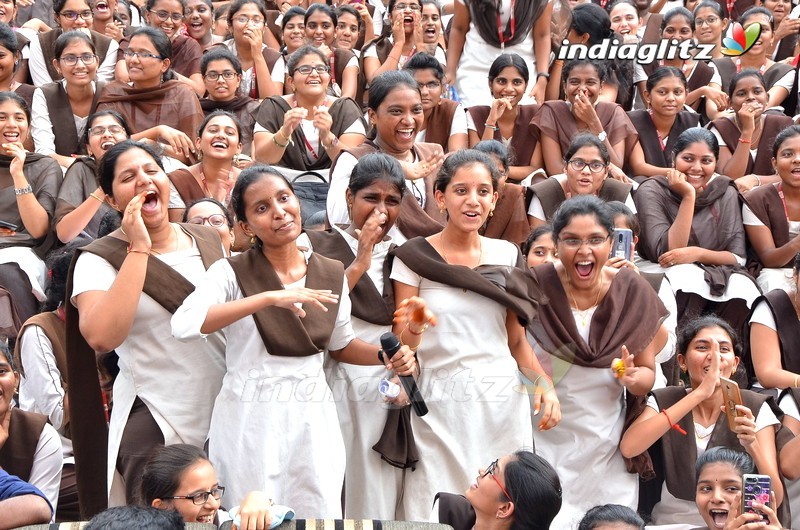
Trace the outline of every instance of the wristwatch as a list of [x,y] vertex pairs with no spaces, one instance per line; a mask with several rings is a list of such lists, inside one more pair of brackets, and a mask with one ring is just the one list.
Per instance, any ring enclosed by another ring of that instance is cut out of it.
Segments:
[[605,142],[607,138],[607,134],[605,131],[601,131],[597,136],[597,137],[601,142]]
[[543,77],[549,80],[550,78],[550,74],[547,72],[538,72],[536,76],[537,81],[540,77]]

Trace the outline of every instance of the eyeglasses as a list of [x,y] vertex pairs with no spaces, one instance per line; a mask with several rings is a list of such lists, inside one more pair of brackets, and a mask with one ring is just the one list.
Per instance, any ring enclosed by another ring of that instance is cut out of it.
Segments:
[[226,80],[232,80],[238,75],[237,72],[230,70],[226,70],[222,72],[211,71],[206,73],[203,77],[210,81],[217,81],[221,77]]
[[303,75],[310,75],[314,71],[320,75],[326,74],[330,72],[330,67],[326,65],[318,65],[314,66],[308,65],[298,66],[294,71],[294,73],[299,73]]
[[710,26],[715,24],[720,21],[719,17],[713,16],[709,16],[708,18],[704,19],[695,19],[695,25],[696,27],[700,27],[707,24]]
[[586,240],[575,238],[571,238],[559,239],[559,242],[570,248],[577,249],[581,247],[585,244],[590,248],[597,248],[606,243],[610,236],[593,236]]
[[163,22],[169,19],[176,23],[180,22],[184,17],[184,13],[170,13],[164,10],[156,10],[158,11],[151,10],[147,10],[151,13],[155,14],[157,18]]
[[395,5],[395,10],[403,11],[404,10],[409,9],[413,11],[421,11],[421,6],[418,4],[410,4],[400,3]]
[[134,57],[142,59],[155,59],[162,60],[162,56],[147,52],[139,52],[128,50],[124,51],[124,57],[129,58],[134,58]]
[[506,489],[500,482],[497,478],[494,473],[497,468],[499,460],[495,459],[486,469],[482,476],[484,478],[489,475],[491,476],[503,492],[507,499],[512,500],[511,496]]
[[103,126],[94,126],[89,129],[89,135],[97,137],[104,135],[107,131],[112,134],[120,134],[125,132],[124,126],[113,124],[115,125]]
[[226,217],[222,214],[213,214],[207,217],[197,216],[192,218],[187,221],[190,224],[202,225],[206,223],[212,227],[217,228],[227,225],[227,221]]
[[204,505],[208,500],[209,496],[213,496],[214,499],[218,500],[224,495],[225,488],[221,486],[218,487],[206,492],[199,492],[192,495],[184,496],[179,496],[163,497],[163,499],[191,499],[195,505]]
[[79,17],[85,20],[91,19],[93,16],[93,11],[89,10],[79,12],[73,11],[62,11],[59,15],[69,20],[74,21]]
[[435,90],[441,87],[441,83],[438,81],[430,81],[432,82],[424,83],[419,83],[419,88],[422,89],[422,88],[426,88],[430,91]]
[[59,60],[68,66],[72,66],[76,65],[79,59],[84,65],[89,65],[94,64],[97,59],[96,55],[88,53],[78,55],[66,55],[62,56]]
[[252,22],[253,24],[258,25],[264,24],[265,20],[261,17],[249,17],[245,15],[241,15],[232,19],[241,24],[246,25]]
[[581,159],[571,159],[568,163],[571,168],[576,171],[582,171],[585,167],[589,167],[590,172],[595,173],[599,173],[608,167],[604,163],[595,161],[593,162],[587,162]]

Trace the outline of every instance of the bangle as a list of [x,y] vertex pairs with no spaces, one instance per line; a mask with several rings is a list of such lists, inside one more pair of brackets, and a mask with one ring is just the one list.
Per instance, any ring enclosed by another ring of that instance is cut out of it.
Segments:
[[136,253],[148,255],[150,254],[150,250],[145,251],[141,250],[137,250],[132,247],[132,241],[127,248],[127,252],[128,254],[132,253]]
[[666,413],[666,409],[662,409],[661,411],[667,419],[671,429],[675,430],[684,435],[687,435],[687,432],[677,424],[672,423],[671,419],[669,417],[667,411]]
[[499,127],[495,125],[492,125],[487,122],[487,123],[484,124],[485,128],[495,131],[499,131]]
[[421,344],[422,341],[420,336],[420,341],[418,342],[416,346],[412,346],[406,342],[405,343],[404,336],[404,335],[407,329],[408,331],[408,327],[406,327],[400,334],[400,339],[401,345],[409,346],[409,350],[410,349],[416,353],[417,350]]
[[758,187],[762,185],[762,182],[760,176],[753,174],[757,182],[756,187]]
[[538,72],[536,76],[537,82],[540,77],[543,77],[549,80],[550,79],[550,75],[549,72]]
[[410,328],[410,324],[407,324],[405,329],[409,331],[412,335],[419,336],[420,336],[424,333],[428,326],[428,324],[426,323],[419,332],[415,332]]
[[740,137],[738,140],[739,143],[748,144],[750,144],[752,140],[750,139],[748,139],[746,140]]
[[32,188],[30,184],[28,184],[28,185],[22,188],[14,188],[14,192],[16,196],[19,196],[29,194],[33,192]]
[[96,195],[93,191],[91,194],[90,192],[90,197],[94,198],[95,199],[101,203],[105,202],[105,200]]
[[794,381],[794,386],[796,389],[799,385],[798,384],[798,380],[800,377],[800,375],[796,375]]
[[278,142],[277,138],[278,134],[282,131],[278,131],[280,132],[274,134],[272,138],[272,141],[279,147],[283,149],[284,149],[288,146],[290,142],[288,140],[286,143],[282,144]]

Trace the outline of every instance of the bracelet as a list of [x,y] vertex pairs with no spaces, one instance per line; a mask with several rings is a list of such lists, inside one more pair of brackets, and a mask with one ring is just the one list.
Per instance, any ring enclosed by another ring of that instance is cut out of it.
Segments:
[[405,329],[409,331],[412,335],[419,336],[421,336],[425,331],[428,327],[428,324],[426,323],[419,332],[415,332],[410,328],[410,324],[407,324]]
[[408,328],[407,326],[400,334],[400,339],[401,345],[409,346],[409,350],[410,349],[416,353],[417,349],[418,349],[422,342],[421,337],[419,343],[415,346],[412,347],[411,345],[404,341],[404,334]]
[[677,424],[672,423],[671,419],[669,417],[667,411],[666,413],[666,409],[662,409],[660,413],[663,413],[667,419],[671,429],[675,430],[684,435],[687,435],[687,432]]
[[132,241],[127,248],[127,252],[128,254],[132,253],[136,253],[148,255],[150,254],[150,250],[146,251],[133,249],[132,245]]
[[19,196],[28,194],[32,193],[33,189],[29,183],[28,185],[22,188],[14,188],[14,192],[16,196]]
[[279,132],[274,134],[272,138],[272,141],[279,147],[283,149],[284,149],[288,146],[290,142],[287,140],[287,142],[283,144],[279,143],[277,139],[277,135],[282,132],[279,129]]
[[800,377],[800,375],[796,375],[794,381],[794,387],[797,388],[798,386],[798,380]]
[[550,76],[549,72],[538,72],[536,75],[537,82],[540,77],[543,77],[549,80],[550,78]]
[[752,140],[747,140],[741,138],[741,136],[738,140],[739,143],[748,144],[750,144]]
[[94,198],[95,199],[101,203],[105,202],[105,200],[96,195],[93,191],[91,194],[90,192],[90,197]]
[[486,123],[484,124],[485,128],[495,131],[499,131],[499,127],[495,125],[491,125],[488,123]]
[[757,182],[756,187],[758,187],[762,185],[762,182],[760,176],[753,174]]

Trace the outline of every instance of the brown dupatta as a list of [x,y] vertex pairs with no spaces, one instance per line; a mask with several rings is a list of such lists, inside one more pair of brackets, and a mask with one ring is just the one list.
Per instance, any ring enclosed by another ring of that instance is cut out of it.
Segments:
[[[256,326],[269,355],[298,357],[315,355],[327,348],[328,342],[334,329],[339,303],[328,306],[328,311],[324,311],[310,304],[305,305],[306,317],[302,319],[288,309],[272,306],[264,308],[253,314]],[[283,290],[284,286],[274,269],[260,248],[253,248],[228,260],[236,276],[239,285],[245,297],[267,291]],[[340,262],[312,253],[309,259],[305,287],[311,289],[330,289],[334,294],[341,295],[344,278],[344,267]]]

